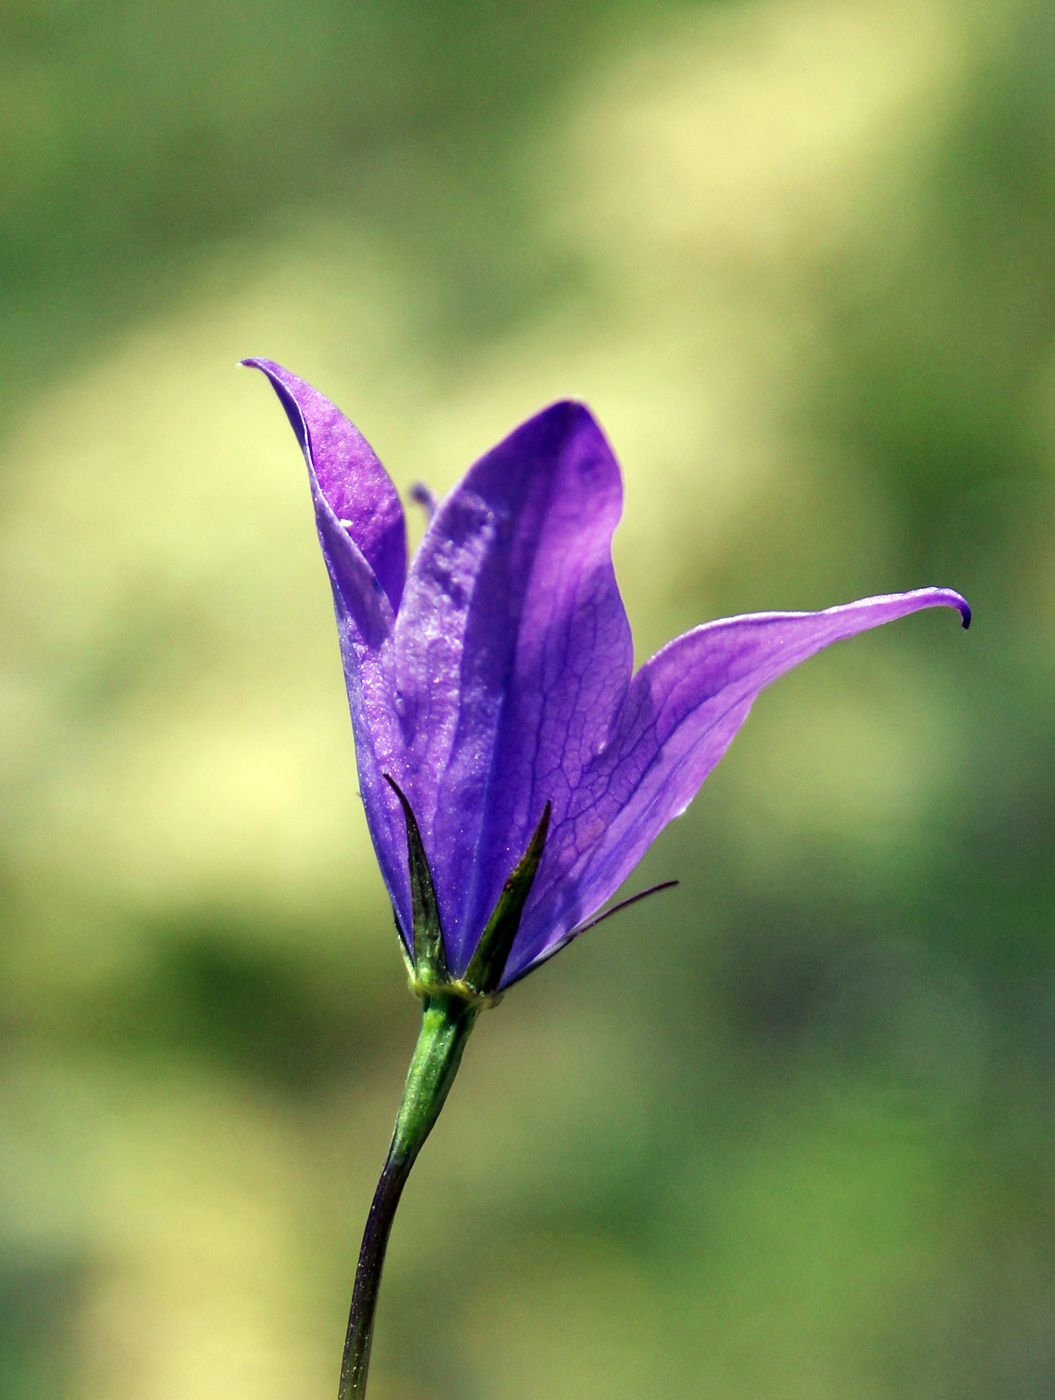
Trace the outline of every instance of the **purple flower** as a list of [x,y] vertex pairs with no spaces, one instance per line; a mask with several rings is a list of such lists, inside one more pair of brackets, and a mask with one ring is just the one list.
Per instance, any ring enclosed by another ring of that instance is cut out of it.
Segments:
[[611,897],[665,825],[685,809],[744,721],[757,694],[779,676],[833,642],[930,606],[955,606],[968,626],[970,607],[958,593],[941,587],[870,598],[815,613],[764,613],[725,619],[695,628],[672,641],[634,673],[631,633],[614,574],[610,544],[623,504],[619,466],[600,428],[583,404],[562,401],[542,410],[476,463],[436,509],[408,570],[404,514],[394,486],[366,441],[326,398],[277,364],[254,358],[277,392],[307,460],[319,536],[332,585],[368,825],[404,944],[413,958],[413,908],[407,827],[415,823],[429,867],[450,974],[461,978],[513,872],[547,813],[543,848],[501,977],[502,988],[553,954]]

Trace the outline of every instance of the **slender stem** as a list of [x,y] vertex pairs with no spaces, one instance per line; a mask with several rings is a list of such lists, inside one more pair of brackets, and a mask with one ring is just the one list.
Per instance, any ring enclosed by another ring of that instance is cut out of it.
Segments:
[[369,1212],[358,1263],[342,1363],[338,1400],[365,1400],[375,1313],[386,1249],[398,1203],[413,1164],[439,1114],[458,1069],[466,1041],[480,1009],[459,997],[438,992],[425,1001],[420,1036],[412,1059],[392,1142]]

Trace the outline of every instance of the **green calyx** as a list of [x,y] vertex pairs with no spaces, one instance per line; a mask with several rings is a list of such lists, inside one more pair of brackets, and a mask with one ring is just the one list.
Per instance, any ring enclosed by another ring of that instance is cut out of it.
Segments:
[[427,1005],[435,998],[454,997],[476,1009],[496,1004],[502,998],[498,990],[544,852],[552,808],[548,801],[528,848],[507,881],[462,979],[450,977],[437,897],[420,830],[409,801],[390,775],[383,775],[401,803],[406,823],[412,916],[413,959],[407,958],[412,991]]

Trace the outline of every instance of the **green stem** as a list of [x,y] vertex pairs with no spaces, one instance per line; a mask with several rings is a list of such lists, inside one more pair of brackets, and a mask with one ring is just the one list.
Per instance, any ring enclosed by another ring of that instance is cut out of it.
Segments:
[[369,1213],[358,1262],[342,1364],[338,1400],[365,1400],[375,1313],[386,1249],[396,1209],[410,1170],[438,1116],[459,1067],[464,1047],[480,1008],[457,996],[438,992],[425,999],[421,1031],[411,1063],[391,1145]]

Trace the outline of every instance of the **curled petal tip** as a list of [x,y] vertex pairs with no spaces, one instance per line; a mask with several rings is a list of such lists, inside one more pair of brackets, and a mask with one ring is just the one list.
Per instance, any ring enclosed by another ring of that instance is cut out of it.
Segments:
[[972,610],[966,599],[957,590],[942,587],[917,590],[915,593],[903,595],[908,598],[915,597],[928,601],[923,602],[923,606],[946,606],[954,608],[960,613],[963,630],[969,629],[972,619]]
[[970,627],[972,619],[972,610],[966,599],[954,589],[942,589],[938,590],[944,595],[944,600],[948,605],[956,608],[961,616],[962,626],[965,631]]

